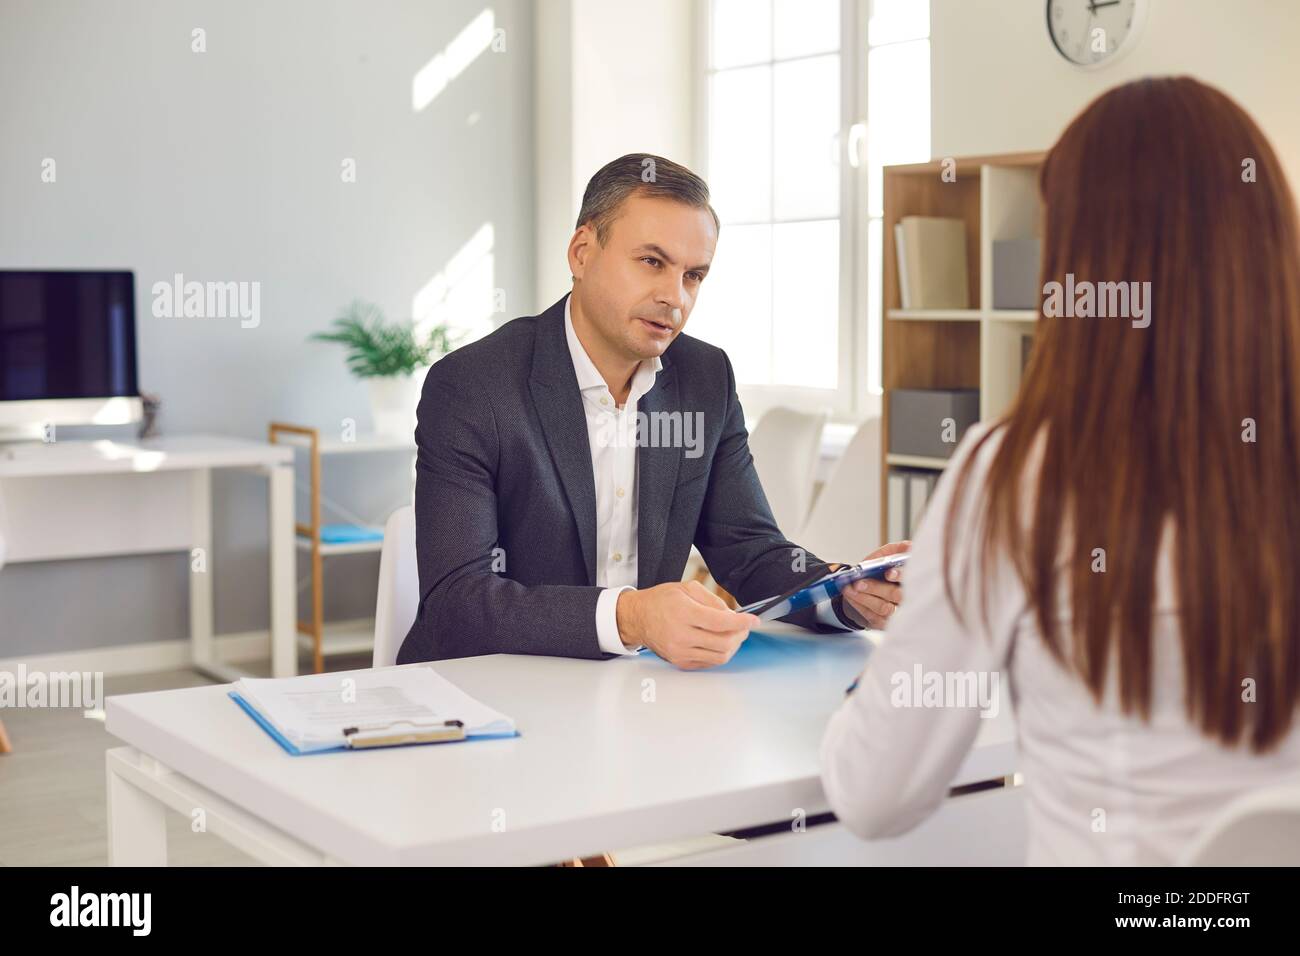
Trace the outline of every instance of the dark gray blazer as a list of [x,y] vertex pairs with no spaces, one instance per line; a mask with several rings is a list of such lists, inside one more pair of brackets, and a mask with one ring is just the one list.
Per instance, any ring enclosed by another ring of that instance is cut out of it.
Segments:
[[[442,358],[428,371],[418,409],[415,507],[420,598],[418,615],[397,659],[403,663],[503,652],[589,658],[604,658],[596,634],[596,505],[593,469],[585,413],[566,341],[563,299],[540,315],[515,319],[489,335]],[[824,572],[825,565],[784,538],[776,526],[754,468],[730,362],[723,350],[682,334],[666,350],[653,388],[638,401],[637,412],[702,412],[702,449],[638,444],[638,587],[680,580],[693,543],[698,546],[716,580],[744,605],[788,590]],[[794,621],[825,630],[805,612]]]

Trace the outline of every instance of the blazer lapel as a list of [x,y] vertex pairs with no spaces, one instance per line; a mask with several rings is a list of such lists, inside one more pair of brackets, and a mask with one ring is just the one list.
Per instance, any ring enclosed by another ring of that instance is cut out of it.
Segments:
[[592,459],[584,409],[565,335],[564,320],[564,299],[539,316],[534,351],[534,363],[529,385],[538,417],[573,515],[584,556],[589,585],[595,586],[596,500]]
[[656,584],[676,481],[683,449],[669,445],[654,447],[654,437],[672,435],[674,429],[657,426],[655,413],[680,412],[678,381],[666,355],[654,385],[638,402],[637,412],[645,415],[646,432],[637,447],[638,473],[638,587],[645,588]]

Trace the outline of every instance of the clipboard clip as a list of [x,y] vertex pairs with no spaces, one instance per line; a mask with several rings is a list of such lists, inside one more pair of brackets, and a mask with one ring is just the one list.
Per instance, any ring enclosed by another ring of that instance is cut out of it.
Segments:
[[463,721],[453,719],[431,724],[426,724],[405,720],[400,720],[374,725],[345,727],[342,732],[348,749],[398,746],[412,744],[451,742],[464,740],[466,736]]

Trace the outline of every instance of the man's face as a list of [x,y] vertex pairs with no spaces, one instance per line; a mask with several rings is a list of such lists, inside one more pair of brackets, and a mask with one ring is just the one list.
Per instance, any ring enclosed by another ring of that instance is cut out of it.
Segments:
[[622,204],[608,229],[604,246],[598,243],[594,228],[584,225],[575,234],[569,246],[569,262],[582,315],[610,353],[632,361],[660,357],[683,328],[693,308],[716,247],[718,233],[710,211],[672,200],[633,194]]

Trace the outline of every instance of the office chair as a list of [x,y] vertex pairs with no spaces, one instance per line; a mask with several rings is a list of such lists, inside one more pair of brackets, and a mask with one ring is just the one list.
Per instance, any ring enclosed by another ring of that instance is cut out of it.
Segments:
[[[3,498],[0,498],[0,569],[4,566],[6,554],[5,525],[5,516]],[[12,752],[12,746],[2,721],[0,721],[0,755]]]
[[1231,803],[1202,830],[1179,859],[1179,864],[1186,866],[1300,866],[1300,786],[1286,785],[1249,793]]
[[797,542],[808,519],[826,415],[805,413],[778,406],[769,410],[761,416],[749,438],[749,445],[761,485],[782,535]]
[[375,636],[372,666],[376,668],[394,665],[400,648],[416,617],[419,603],[419,587],[417,563],[414,506],[406,505],[393,512],[386,522],[381,553],[375,623]]
[[796,542],[824,560],[835,562],[858,561],[885,541],[880,524],[880,432],[881,420],[877,417],[864,421],[851,439],[815,501],[806,524]]

